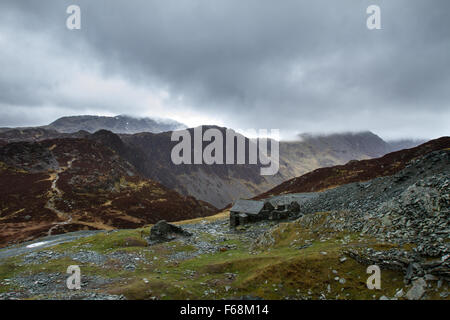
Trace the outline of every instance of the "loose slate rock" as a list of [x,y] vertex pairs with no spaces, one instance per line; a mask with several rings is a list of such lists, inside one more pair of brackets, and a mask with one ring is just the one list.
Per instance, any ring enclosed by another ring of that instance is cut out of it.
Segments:
[[418,280],[413,281],[413,287],[407,292],[406,296],[408,299],[409,300],[419,300],[425,294],[426,282],[423,278],[416,279]]

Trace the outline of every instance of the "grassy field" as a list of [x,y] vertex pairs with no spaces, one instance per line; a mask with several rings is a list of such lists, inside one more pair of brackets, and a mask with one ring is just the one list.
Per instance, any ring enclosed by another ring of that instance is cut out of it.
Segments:
[[[122,263],[111,258],[101,266],[90,263],[81,263],[66,257],[31,265],[23,265],[21,257],[10,259],[0,265],[0,279],[11,279],[18,275],[46,272],[64,272],[69,264],[79,265],[84,276],[101,276],[115,281],[101,289],[109,294],[121,294],[130,299],[212,299],[235,298],[246,296],[259,297],[265,299],[378,299],[383,296],[393,297],[398,290],[404,286],[402,273],[382,269],[382,290],[367,290],[366,281],[369,276],[366,272],[367,267],[350,258],[343,259],[343,252],[349,248],[365,248],[369,247],[379,250],[391,248],[392,244],[380,244],[369,238],[364,238],[359,235],[320,229],[321,222],[326,213],[321,213],[305,228],[302,224],[294,222],[282,223],[251,245],[244,235],[255,227],[251,226],[229,235],[224,242],[207,233],[200,233],[200,240],[217,242],[225,249],[212,253],[195,255],[197,248],[180,240],[149,246],[144,239],[148,234],[151,226],[134,230],[123,230],[110,233],[103,233],[46,249],[56,253],[74,253],[84,250],[93,251],[108,257],[118,253],[140,257],[135,270],[131,271],[124,269]],[[179,222],[179,225],[198,223],[209,223],[226,218],[228,213],[224,212],[212,217]],[[12,285],[3,285],[0,290],[4,292],[17,289]],[[188,257],[193,254],[191,258],[180,259],[172,258],[179,254]]]

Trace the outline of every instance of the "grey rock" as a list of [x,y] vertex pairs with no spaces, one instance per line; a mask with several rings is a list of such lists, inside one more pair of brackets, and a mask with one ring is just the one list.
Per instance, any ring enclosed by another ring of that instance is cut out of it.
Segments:
[[161,220],[152,227],[151,229],[149,238],[150,242],[164,242],[171,241],[179,237],[189,237],[193,235],[190,232],[186,231],[180,227],[176,226],[177,225],[170,224],[163,220]]
[[413,285],[411,289],[406,293],[406,296],[408,300],[418,300],[422,298],[425,293],[426,289],[426,281],[422,278],[416,279],[418,280],[413,281]]
[[404,292],[403,289],[398,290],[395,294],[395,297],[398,298],[400,298],[404,296]]

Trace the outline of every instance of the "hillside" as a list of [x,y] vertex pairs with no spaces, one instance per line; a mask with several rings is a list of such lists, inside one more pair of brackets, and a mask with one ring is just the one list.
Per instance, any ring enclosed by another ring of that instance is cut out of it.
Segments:
[[[365,183],[351,183],[305,198],[298,194],[283,195],[298,198],[301,210],[282,221],[269,220],[242,226],[234,230],[229,228],[228,211],[215,216],[176,223],[192,235],[161,243],[149,242],[150,227],[106,233],[64,235],[65,239],[45,238],[20,246],[0,250],[0,280],[0,299],[149,299],[153,300],[188,299],[192,300],[213,299],[345,300],[448,300],[450,272],[449,196],[450,150],[442,150],[424,154],[409,162],[394,175],[373,179]],[[69,264],[79,265],[83,275],[82,289],[74,292],[65,288],[66,269]],[[381,288],[372,290],[367,287],[367,267],[378,264],[381,271]],[[281,199],[268,197],[268,201],[277,202]]]
[[[130,160],[144,175],[180,192],[211,203],[217,207],[223,207],[239,198],[250,198],[294,177],[324,166],[343,164],[353,159],[365,159],[380,156],[390,151],[390,146],[377,136],[372,133],[340,134],[320,137],[305,137],[302,141],[290,142],[280,142],[280,168],[278,174],[271,176],[260,176],[260,165],[173,165],[170,158],[171,151],[176,142],[170,142],[171,132],[158,134],[144,133],[133,135],[121,135],[122,140],[128,145],[140,151],[139,161]],[[245,138],[247,146],[250,140]],[[224,132],[226,128],[218,128]],[[203,130],[209,128],[204,126]]]
[[[301,135],[298,141],[280,142],[280,166],[278,174],[271,176],[260,176],[261,165],[174,165],[171,160],[171,150],[178,143],[170,141],[172,132],[155,133],[145,132],[134,134],[115,134],[106,130],[100,130],[92,135],[86,131],[80,131],[72,133],[61,133],[57,131],[40,128],[30,128],[28,129],[17,129],[0,132],[0,141],[39,141],[58,138],[85,138],[97,141],[114,150],[124,159],[131,163],[142,176],[158,182],[184,195],[188,195],[212,204],[220,209],[239,198],[250,198],[262,193],[288,180],[319,168],[344,164],[351,160],[368,159],[381,156],[393,150],[393,146],[371,132],[349,133],[326,135]],[[226,128],[215,127],[225,133]],[[245,138],[247,147],[250,139]],[[205,126],[203,130],[210,128]]]
[[120,115],[112,117],[100,116],[77,116],[63,117],[53,122],[44,128],[57,131],[63,133],[72,133],[80,131],[86,131],[92,133],[102,129],[111,131],[117,133],[123,133],[132,134],[142,132],[151,132],[156,133],[177,130],[186,128],[186,126],[173,120],[167,119],[158,120],[150,118],[137,118],[124,115]]
[[394,147],[372,132],[360,132],[356,133],[345,133],[322,135],[303,134],[299,136],[300,141],[286,142],[280,143],[280,169],[285,181],[316,169],[346,163],[351,160],[369,159],[381,156],[392,151]]
[[115,228],[135,228],[164,219],[171,221],[209,215],[216,209],[208,204],[190,197],[183,196],[154,181],[142,178],[134,167],[120,157],[116,152],[100,143],[91,140],[66,138],[62,139],[46,140],[36,143],[22,142],[10,143],[0,148],[0,246],[32,239],[46,235],[79,230],[98,229],[109,230]]
[[413,148],[390,153],[380,158],[357,161],[351,161],[343,165],[329,167],[317,169],[304,175],[287,181],[266,192],[255,197],[255,199],[261,199],[269,196],[292,193],[313,192],[321,191],[341,185],[353,182],[367,181],[379,177],[392,175],[402,170],[409,161],[415,158],[432,151],[446,149],[450,148],[450,137],[443,137],[428,142]]
[[0,130],[0,143],[6,144],[12,142],[19,142],[23,141],[28,142],[36,142],[51,139],[76,138],[84,138],[90,135],[87,131],[80,131],[68,134],[69,133],[62,133],[55,130],[45,129],[41,127],[37,127],[35,128],[11,128]]
[[[170,119],[154,119],[146,117],[140,118],[124,115],[120,115],[112,117],[104,116],[81,115],[79,116],[72,116],[62,117],[54,121],[48,125],[37,127],[9,128],[0,128],[0,133],[15,130],[19,132],[28,131],[28,134],[33,133],[28,130],[34,130],[35,136],[40,136],[38,130],[46,130],[47,134],[51,133],[55,136],[58,133],[75,133],[81,131],[93,133],[99,130],[107,130],[118,133],[132,134],[142,132],[149,132],[156,133],[184,129],[185,125]],[[15,132],[10,132],[11,136]]]

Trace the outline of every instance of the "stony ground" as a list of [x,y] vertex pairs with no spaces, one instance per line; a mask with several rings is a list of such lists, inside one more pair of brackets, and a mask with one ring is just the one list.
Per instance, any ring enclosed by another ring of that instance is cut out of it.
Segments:
[[[325,192],[303,204],[302,209],[303,214],[332,210],[333,214],[328,219],[328,227],[338,230],[349,230],[376,237],[377,241],[401,245],[410,244],[413,248],[411,252],[404,252],[400,250],[394,250],[381,256],[385,265],[402,270],[408,270],[410,280],[416,275],[421,276],[428,274],[440,277],[450,278],[450,195],[450,150],[445,150],[430,153],[419,159],[413,161],[403,170],[393,176],[374,179],[366,183],[356,183],[342,186]],[[353,256],[366,261],[380,262],[381,258],[368,251],[363,254],[352,252]],[[402,259],[402,255],[408,259]]]
[[[354,183],[316,194],[285,195],[272,201],[289,200],[293,197],[301,202],[301,212],[287,221],[265,221],[233,230],[229,228],[227,211],[212,217],[180,222],[180,226],[193,235],[168,242],[149,245],[147,241],[151,226],[142,229],[113,231],[72,238],[67,242],[61,240],[50,246],[43,241],[20,248],[0,249],[0,299],[243,299],[449,299],[450,245],[449,210],[449,150],[430,154],[409,164],[406,168],[394,176],[375,179],[365,183]],[[80,265],[82,276],[82,289],[73,291],[65,287],[66,271],[69,265]],[[381,270],[381,289],[369,290],[366,283],[369,275],[366,268],[371,265],[378,265]]]
[[[228,219],[222,219],[212,222],[204,221],[182,225],[194,235],[163,244],[149,246],[144,239],[150,229],[114,231],[83,238],[74,238],[68,233],[69,243],[57,244],[49,248],[44,241],[35,241],[36,247],[32,244],[22,247],[15,247],[0,251],[0,293],[0,299],[22,299],[27,298],[60,299],[124,299],[125,295],[107,293],[115,288],[125,287],[136,280],[145,284],[164,278],[164,274],[169,274],[165,266],[175,266],[185,261],[192,261],[199,257],[212,256],[218,253],[235,250],[238,246],[232,242],[236,239],[248,242],[257,235],[262,233],[269,228],[271,224],[265,224],[237,233],[228,229]],[[67,289],[65,281],[69,275],[64,272],[69,265],[79,265],[82,271],[82,290],[73,292]],[[183,277],[192,277],[197,271],[187,269],[182,272]],[[156,296],[150,296],[147,298],[164,298],[167,294],[162,293]],[[143,275],[148,270],[149,274],[147,278]],[[204,296],[209,295],[205,290]],[[46,247],[40,250],[40,246]]]
[[[221,299],[244,298],[279,299],[404,299],[415,284],[406,280],[405,271],[381,265],[382,290],[369,290],[366,285],[366,268],[373,261],[363,261],[351,252],[371,251],[371,256],[382,255],[398,249],[412,252],[412,247],[380,242],[372,237],[355,233],[329,230],[328,225],[333,213],[321,213],[316,215],[307,215],[294,221],[257,223],[237,230],[229,230],[227,217],[212,218],[181,225],[194,236],[150,246],[142,238],[148,235],[150,229],[126,230],[99,234],[20,255],[2,259],[0,263],[0,299]],[[448,280],[427,274],[423,291],[418,298],[448,299]],[[82,273],[82,290],[69,290],[66,286],[66,270],[69,265],[79,265]]]

